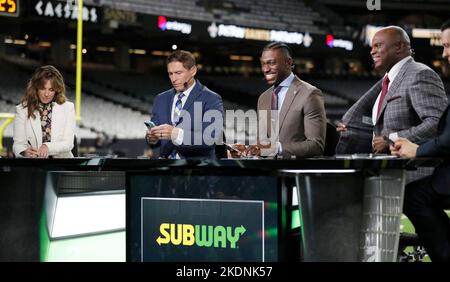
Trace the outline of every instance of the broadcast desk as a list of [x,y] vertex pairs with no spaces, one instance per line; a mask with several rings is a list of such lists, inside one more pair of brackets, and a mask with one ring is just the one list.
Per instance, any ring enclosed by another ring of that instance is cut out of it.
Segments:
[[[41,160],[19,159],[0,159],[0,209],[1,213],[0,226],[4,232],[0,234],[1,261],[29,261],[48,260],[50,247],[54,241],[85,236],[108,234],[126,231],[126,243],[122,242],[120,260],[137,261],[396,261],[407,160],[366,158],[323,158],[299,160],[255,160],[251,159],[209,160],[168,160],[87,158]],[[292,221],[299,206],[302,243],[293,240]],[[79,256],[73,260],[84,260]],[[64,225],[68,221],[74,224]]]

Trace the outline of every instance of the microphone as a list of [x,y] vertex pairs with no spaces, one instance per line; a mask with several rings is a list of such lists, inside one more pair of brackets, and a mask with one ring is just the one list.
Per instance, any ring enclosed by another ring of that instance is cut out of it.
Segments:
[[191,79],[194,79],[192,76],[191,78],[184,82],[183,85],[185,89],[183,90],[187,90],[188,86],[189,88],[189,81],[190,83]]

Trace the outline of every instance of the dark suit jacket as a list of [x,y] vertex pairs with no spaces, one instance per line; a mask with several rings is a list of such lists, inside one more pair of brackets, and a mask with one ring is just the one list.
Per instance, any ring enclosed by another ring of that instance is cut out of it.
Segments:
[[391,133],[397,132],[399,137],[404,137],[415,143],[421,143],[435,136],[438,122],[447,104],[447,99],[442,81],[438,75],[426,65],[416,62],[411,58],[405,62],[392,82],[382,106],[380,115],[375,125],[371,124],[372,118],[372,109],[381,90],[381,80],[369,90],[346,112],[343,118],[343,123],[347,125],[348,130],[342,133],[335,152],[339,154],[358,153],[372,153],[372,134],[387,136]]
[[[215,145],[222,136],[223,124],[223,104],[221,96],[213,92],[196,80],[196,84],[189,95],[183,107],[179,124],[175,126],[184,129],[184,135],[182,144],[178,146],[174,145],[171,140],[162,140],[151,147],[155,148],[159,148],[160,157],[168,157],[174,149],[182,158],[215,158]],[[174,88],[159,94],[155,97],[151,119],[156,125],[167,124],[172,124],[172,107],[176,92]],[[206,137],[202,135],[205,131],[212,123],[221,125],[216,128],[221,132],[213,131]],[[205,113],[211,110],[216,110],[212,113],[214,118],[209,121],[204,121]]]
[[450,117],[449,110],[450,106],[448,106],[441,119],[438,126],[438,135],[434,138],[419,146],[417,150],[417,157],[437,157],[444,158],[444,162],[435,170],[433,177],[433,186],[437,192],[444,194],[450,194],[450,125]]

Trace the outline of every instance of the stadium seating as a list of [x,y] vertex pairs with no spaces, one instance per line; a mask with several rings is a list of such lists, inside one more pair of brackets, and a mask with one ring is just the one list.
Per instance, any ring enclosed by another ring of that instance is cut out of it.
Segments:
[[[321,17],[317,12],[300,0],[295,1],[281,0],[275,2],[268,0],[229,0],[225,1],[177,0],[168,0],[164,1],[152,0],[134,0],[122,1],[104,0],[102,5],[113,7],[119,9],[127,10],[154,15],[161,15],[185,19],[212,22],[262,28],[316,33],[321,34],[326,33],[313,22],[326,22],[326,18]],[[207,2],[217,2],[212,4]]]

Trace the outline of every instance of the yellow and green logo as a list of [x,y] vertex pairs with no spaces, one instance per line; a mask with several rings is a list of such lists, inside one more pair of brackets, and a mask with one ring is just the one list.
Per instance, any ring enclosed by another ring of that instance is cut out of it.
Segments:
[[162,223],[160,226],[160,236],[155,240],[159,245],[168,244],[190,246],[197,245],[198,247],[231,248],[233,249],[237,247],[237,243],[242,235],[247,231],[244,226],[235,227],[216,225],[218,226],[206,225],[176,224],[172,223]]

